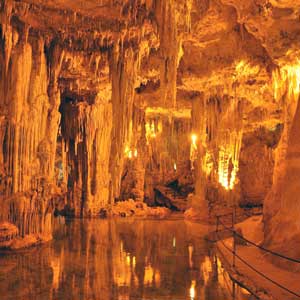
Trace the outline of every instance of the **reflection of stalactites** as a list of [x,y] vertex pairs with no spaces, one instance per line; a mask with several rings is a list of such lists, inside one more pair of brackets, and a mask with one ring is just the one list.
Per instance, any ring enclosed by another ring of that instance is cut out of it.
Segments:
[[192,270],[193,266],[193,251],[194,249],[192,245],[190,245],[188,246],[189,260],[189,266]]
[[209,280],[210,276],[210,275],[212,272],[212,264],[211,259],[207,256],[206,256],[202,264],[201,263],[201,268],[203,279],[205,283],[206,286]]
[[145,267],[144,278],[144,286],[154,287],[155,286],[159,286],[160,284],[160,272],[152,267],[151,264],[149,264]]
[[58,290],[59,286],[60,279],[61,267],[61,258],[59,257],[53,257],[51,261],[51,266],[53,273],[52,287],[54,291]]
[[[137,276],[135,272],[136,262],[136,257],[125,251],[123,241],[120,241],[120,246],[119,251],[117,251],[115,256],[114,259],[114,280],[115,284],[119,287],[129,287],[131,284],[136,285],[138,281],[138,280]],[[123,297],[128,295],[122,295]]]
[[189,290],[190,299],[193,300],[195,299],[196,292],[195,290],[196,284],[196,280],[192,280],[190,289]]

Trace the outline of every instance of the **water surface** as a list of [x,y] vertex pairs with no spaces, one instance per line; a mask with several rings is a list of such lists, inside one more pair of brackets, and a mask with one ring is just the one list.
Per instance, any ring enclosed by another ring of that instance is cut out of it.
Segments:
[[146,220],[124,219],[100,220],[73,220],[66,223],[63,218],[55,226],[54,241],[42,247],[21,253],[7,256],[0,256],[0,300],[7,300],[143,300],[227,300],[231,299],[242,300],[252,299],[244,290],[236,288],[233,296],[232,284],[224,272],[218,259],[213,255],[210,244],[203,239],[208,229],[201,225],[180,220]]

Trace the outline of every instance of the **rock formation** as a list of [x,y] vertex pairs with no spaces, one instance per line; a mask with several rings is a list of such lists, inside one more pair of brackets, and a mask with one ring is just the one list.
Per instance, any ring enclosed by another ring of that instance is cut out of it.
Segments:
[[298,104],[300,77],[299,57],[300,41],[299,3],[294,1],[234,0],[138,0],[64,1],[0,0],[0,221],[16,224],[20,236],[33,235],[50,235],[53,213],[82,217],[97,216],[104,210],[109,212],[116,201],[132,199],[154,205],[154,188],[176,182],[176,188],[184,193],[193,192],[187,205],[205,219],[215,214],[213,202],[229,207],[241,205],[264,205],[265,243],[286,253],[285,245],[291,245],[300,232],[297,214],[299,210],[297,166],[299,108]]

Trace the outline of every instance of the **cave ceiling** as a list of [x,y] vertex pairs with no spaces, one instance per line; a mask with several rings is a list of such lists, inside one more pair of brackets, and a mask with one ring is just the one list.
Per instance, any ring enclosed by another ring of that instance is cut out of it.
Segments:
[[[170,110],[177,110],[180,116],[190,117],[189,111],[198,94],[203,92],[207,95],[225,95],[242,98],[245,108],[245,119],[249,129],[268,122],[270,127],[281,121],[281,112],[273,96],[272,81],[272,72],[280,66],[297,61],[300,47],[300,1],[228,0],[199,0],[171,1],[175,8],[176,33],[179,45],[176,87],[176,107],[169,107]],[[161,66],[164,62],[160,48],[175,47],[170,36],[171,27],[162,35],[160,31],[161,21],[155,12],[159,1],[151,0],[88,0],[84,1],[74,0],[22,0],[22,1],[1,1],[1,23],[3,27],[9,12],[13,24],[25,32],[28,39],[40,36],[44,38],[46,43],[56,39],[64,50],[64,56],[59,77],[59,84],[62,91],[67,96],[93,100],[99,93],[104,98],[111,97],[110,62],[109,51],[116,43],[129,44],[139,50],[140,67],[136,82],[136,104],[153,113],[160,110],[161,102]],[[160,112],[165,113],[168,107],[164,107]]]

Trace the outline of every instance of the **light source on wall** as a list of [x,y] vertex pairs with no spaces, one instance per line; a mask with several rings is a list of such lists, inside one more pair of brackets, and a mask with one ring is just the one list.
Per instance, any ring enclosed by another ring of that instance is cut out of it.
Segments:
[[273,70],[272,78],[273,82],[274,94],[275,99],[280,99],[287,89],[288,95],[289,97],[293,96],[297,100],[300,93],[300,61],[297,59],[295,63],[293,64],[281,66],[279,70],[277,68],[274,72]]
[[192,134],[191,136],[192,142],[195,146],[196,145],[197,137],[197,135],[196,134]]
[[223,150],[220,150],[219,153],[218,175],[219,179],[219,183],[227,190],[231,190],[233,189],[236,182],[236,177],[238,169],[238,161],[236,161],[232,160],[232,158],[230,154]]
[[153,138],[157,137],[156,136],[155,124],[154,121],[152,121],[150,129],[152,139]]
[[173,166],[175,173],[177,170],[177,166],[175,162]]
[[190,154],[191,168],[193,171],[194,167],[194,162],[197,158],[198,154],[197,142],[196,144],[198,138],[196,134],[194,132],[191,136],[191,139]]
[[138,154],[137,150],[135,147],[133,150],[128,147],[130,146],[126,146],[125,149],[125,151],[124,152],[126,157],[130,159],[132,159],[134,157],[136,158]]
[[152,139],[156,138],[158,134],[162,132],[162,123],[160,120],[158,121],[151,119],[153,120],[148,120],[145,125],[146,135],[147,144],[149,144],[150,139]]
[[125,156],[127,156],[128,158],[130,150],[130,149],[128,145],[126,145],[125,147],[124,154],[125,152]]

